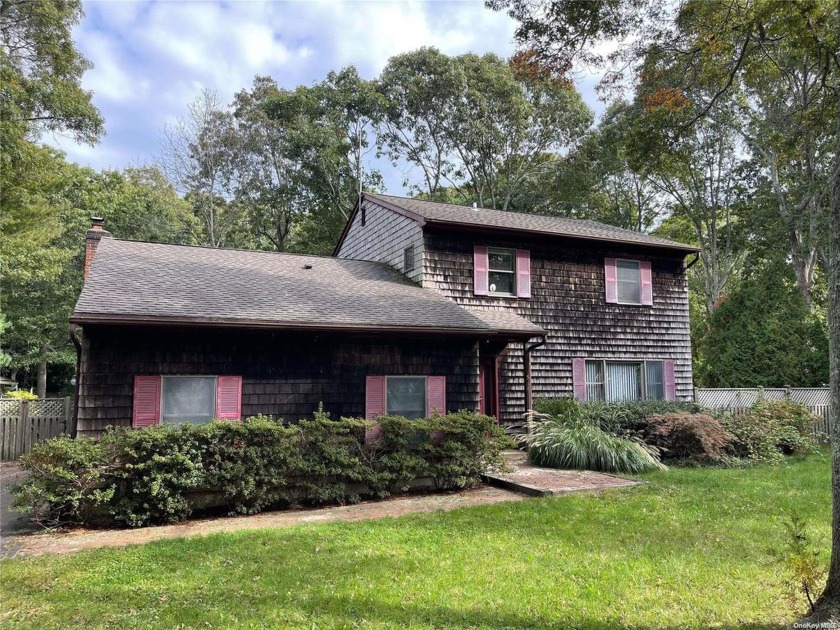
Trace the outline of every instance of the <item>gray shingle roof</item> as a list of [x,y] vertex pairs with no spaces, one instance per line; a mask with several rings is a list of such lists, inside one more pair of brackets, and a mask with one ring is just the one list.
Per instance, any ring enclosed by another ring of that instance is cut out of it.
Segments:
[[218,249],[128,241],[106,237],[101,240],[72,318],[76,322],[146,320],[231,325],[237,324],[288,327],[414,330],[495,332],[492,326],[434,291],[419,287],[385,264],[314,256],[251,251]]
[[429,223],[467,225],[479,227],[500,228],[517,231],[546,234],[576,238],[608,241],[681,250],[687,252],[697,251],[696,247],[626,229],[591,221],[543,215],[486,209],[387,195],[364,193],[364,197],[374,202],[381,201],[401,208],[419,216]]
[[502,332],[515,333],[529,333],[534,336],[542,335],[546,332],[537,325],[523,317],[507,310],[491,309],[482,309],[471,307],[466,309],[472,314],[479,318],[495,330]]

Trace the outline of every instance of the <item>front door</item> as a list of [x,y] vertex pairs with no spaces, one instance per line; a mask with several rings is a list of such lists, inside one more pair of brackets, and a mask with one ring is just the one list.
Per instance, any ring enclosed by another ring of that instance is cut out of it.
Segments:
[[486,415],[497,416],[498,406],[498,382],[497,357],[482,357],[480,361],[480,366],[479,375],[480,381],[479,385],[480,393],[480,412]]

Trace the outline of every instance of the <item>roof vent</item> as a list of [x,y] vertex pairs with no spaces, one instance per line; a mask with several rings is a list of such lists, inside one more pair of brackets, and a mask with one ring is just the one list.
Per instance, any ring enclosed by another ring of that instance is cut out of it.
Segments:
[[304,264],[303,267],[303,269],[308,270],[313,268],[314,267],[310,264]]

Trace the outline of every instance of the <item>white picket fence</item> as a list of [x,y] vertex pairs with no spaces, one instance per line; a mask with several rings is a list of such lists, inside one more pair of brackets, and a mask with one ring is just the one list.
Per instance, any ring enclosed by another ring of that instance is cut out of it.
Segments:
[[820,419],[814,423],[813,430],[815,434],[827,436],[830,432],[830,388],[695,388],[694,393],[695,402],[714,409],[725,409],[730,411],[735,415],[742,415],[748,413],[751,407],[760,400],[789,400],[805,405],[809,411]]

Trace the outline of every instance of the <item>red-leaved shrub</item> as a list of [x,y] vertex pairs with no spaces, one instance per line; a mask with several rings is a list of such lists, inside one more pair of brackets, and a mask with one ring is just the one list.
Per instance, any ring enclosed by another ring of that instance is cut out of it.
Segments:
[[723,427],[717,419],[707,414],[669,413],[650,417],[648,423],[646,441],[659,449],[667,459],[694,459],[698,460],[709,459],[714,460],[719,459],[726,454],[726,449],[736,438]]

